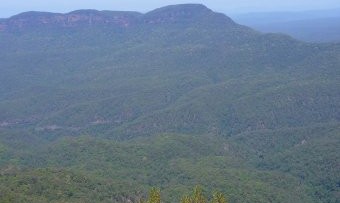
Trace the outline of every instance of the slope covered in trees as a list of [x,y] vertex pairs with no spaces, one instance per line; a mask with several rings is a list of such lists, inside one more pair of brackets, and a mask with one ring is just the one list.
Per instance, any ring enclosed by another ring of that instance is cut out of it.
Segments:
[[0,188],[4,188],[1,198],[15,198],[19,201],[37,201],[102,202],[142,196],[152,186],[160,187],[165,201],[180,201],[180,194],[187,192],[196,185],[202,185],[209,193],[216,189],[224,193],[231,202],[336,202],[339,198],[339,171],[340,69],[340,44],[306,44],[287,36],[274,34],[262,34],[234,22],[226,16],[212,11],[202,5],[187,4],[163,7],[147,13],[82,10],[64,14],[30,12],[0,20],[0,172]]

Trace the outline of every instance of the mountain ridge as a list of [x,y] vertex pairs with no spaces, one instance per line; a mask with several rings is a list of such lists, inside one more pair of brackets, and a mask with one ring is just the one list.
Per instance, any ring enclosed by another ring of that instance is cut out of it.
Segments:
[[[87,9],[76,10],[66,13],[56,13],[50,12],[30,11],[21,13],[8,18],[0,19],[0,31],[13,30],[33,27],[36,26],[50,26],[72,27],[82,25],[113,25],[121,27],[128,27],[136,25],[147,24],[173,23],[190,19],[194,19],[198,17],[206,16],[214,14],[217,18],[217,14],[202,4],[179,4],[177,5],[166,6],[148,12],[143,14],[135,11],[115,11]],[[231,19],[223,14],[218,14],[219,17],[224,16],[224,20],[228,19],[231,24],[235,24]]]
[[[284,35],[259,33],[245,26],[236,24],[223,14],[213,12],[201,6],[186,5],[165,7],[147,14],[129,13],[127,19],[136,23],[125,27],[125,12],[73,11],[69,16],[76,16],[73,22],[63,26],[69,17],[62,16],[58,24],[42,24],[48,17],[32,24],[17,21],[12,31],[0,33],[0,174],[13,167],[30,169],[14,171],[14,176],[0,176],[0,189],[11,202],[77,202],[106,202],[114,202],[111,197],[143,191],[152,186],[167,188],[163,196],[172,203],[178,199],[179,192],[198,184],[208,188],[225,191],[231,202],[239,203],[268,202],[336,203],[339,196],[339,158],[340,88],[339,84],[340,66],[340,44],[317,44],[305,43]],[[83,185],[73,181],[71,188],[65,186],[73,173],[93,179]],[[89,201],[78,199],[89,189],[98,193],[99,197],[93,197],[87,192]],[[97,16],[96,26],[90,26],[90,18],[93,14]],[[54,189],[42,191],[41,185],[49,185]],[[31,175],[47,178],[37,182]],[[55,174],[54,170],[59,168],[67,173]],[[66,177],[65,181],[57,182],[59,176]],[[91,184],[104,181],[112,184]],[[7,202],[1,196],[0,202]],[[55,186],[66,189],[60,191]]]

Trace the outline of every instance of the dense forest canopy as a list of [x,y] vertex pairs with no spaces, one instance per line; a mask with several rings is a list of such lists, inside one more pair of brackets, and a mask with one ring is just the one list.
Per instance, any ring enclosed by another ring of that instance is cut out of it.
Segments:
[[337,203],[340,198],[340,82],[340,44],[334,43],[322,44],[302,42],[283,34],[264,34],[238,24],[223,14],[215,12],[202,5],[186,4],[163,7],[147,13],[80,10],[65,14],[38,12],[27,12],[0,21],[0,202],[117,202],[136,201],[147,196],[147,191],[152,187],[160,188],[163,202],[178,202],[197,185],[202,185],[207,198],[217,190],[224,194],[228,202]]

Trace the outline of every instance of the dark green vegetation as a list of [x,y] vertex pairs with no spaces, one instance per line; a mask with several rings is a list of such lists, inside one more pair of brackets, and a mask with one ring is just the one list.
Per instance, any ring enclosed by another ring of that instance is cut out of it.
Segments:
[[209,194],[216,189],[226,194],[228,202],[328,202],[337,203],[340,196],[340,156],[340,82],[340,44],[307,44],[282,35],[269,34],[264,35],[237,24],[224,15],[215,13],[201,5],[180,5],[161,8],[146,14],[123,12],[76,11],[69,14],[25,13],[0,22],[0,202],[126,202],[130,199],[134,201],[144,196],[151,186],[160,187],[165,202],[176,202],[195,185],[202,185]]

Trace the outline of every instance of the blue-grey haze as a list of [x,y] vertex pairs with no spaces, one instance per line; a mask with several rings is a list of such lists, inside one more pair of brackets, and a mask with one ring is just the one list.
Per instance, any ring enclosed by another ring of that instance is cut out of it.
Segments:
[[66,12],[73,10],[82,9],[115,10],[131,10],[145,12],[160,7],[171,4],[194,3],[199,3],[204,4],[216,11],[227,13],[253,12],[266,11],[296,11],[305,10],[326,9],[340,7],[340,0],[284,0],[286,1],[278,0],[191,0],[142,0],[83,0],[0,0],[0,17],[8,17],[24,11],[35,11]]

